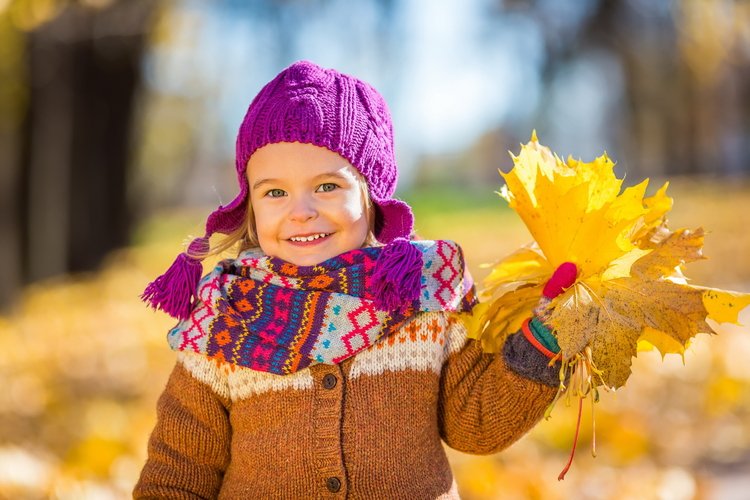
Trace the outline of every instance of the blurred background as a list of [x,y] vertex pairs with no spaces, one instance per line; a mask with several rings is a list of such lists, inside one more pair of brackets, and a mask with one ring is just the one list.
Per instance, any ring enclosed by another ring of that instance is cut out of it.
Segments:
[[[0,384],[0,498],[110,499],[128,497],[143,463],[157,399],[175,359],[164,338],[172,320],[147,309],[137,298],[145,285],[167,267],[189,235],[201,235],[207,213],[236,194],[232,152],[236,130],[249,103],[263,84],[296,59],[306,59],[364,78],[381,91],[392,108],[401,175],[399,195],[414,207],[419,235],[454,239],[463,245],[473,274],[481,282],[485,266],[530,240],[520,221],[494,193],[501,185],[497,170],[510,170],[510,155],[537,130],[540,140],[560,155],[590,160],[606,151],[630,185],[650,176],[653,189],[668,179],[675,202],[670,227],[706,227],[705,260],[688,266],[686,275],[703,285],[750,292],[750,2],[739,0],[257,0],[0,0]],[[575,464],[563,482],[556,481],[572,445],[576,412],[562,404],[530,434],[501,454],[480,458],[449,451],[462,496],[468,499],[741,499],[750,489],[750,329],[720,324],[718,336],[700,335],[682,358],[642,352],[634,362],[634,375],[620,392],[604,394],[595,410],[597,459],[590,452],[594,439],[591,408],[585,409]]]

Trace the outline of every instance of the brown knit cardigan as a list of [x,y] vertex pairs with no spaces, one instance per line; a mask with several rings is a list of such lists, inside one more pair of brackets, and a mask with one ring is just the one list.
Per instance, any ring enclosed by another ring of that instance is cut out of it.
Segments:
[[520,334],[511,335],[502,354],[484,354],[478,342],[467,338],[462,320],[449,313],[420,313],[399,331],[339,365],[317,364],[294,374],[282,376],[214,363],[199,354],[181,353],[157,406],[158,420],[149,442],[148,458],[134,492],[134,498],[196,499],[201,498],[251,499],[290,498],[411,499],[458,498],[458,493],[441,440],[459,451],[476,454],[496,453],[511,444],[537,423],[556,392],[557,369]]

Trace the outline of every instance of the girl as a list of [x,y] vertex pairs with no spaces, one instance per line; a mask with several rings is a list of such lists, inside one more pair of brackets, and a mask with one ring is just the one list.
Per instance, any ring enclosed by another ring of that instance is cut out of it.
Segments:
[[[471,311],[475,298],[459,246],[449,241],[411,241],[413,218],[409,205],[392,198],[397,178],[390,114],[378,91],[358,79],[302,61],[291,65],[265,86],[250,105],[238,134],[236,166],[241,193],[228,205],[220,207],[208,217],[205,237],[195,239],[169,270],[146,289],[143,298],[181,320],[167,337],[177,353],[177,363],[157,406],[158,420],[149,442],[148,457],[133,495],[137,498],[459,498],[441,441],[466,453],[492,454],[514,442],[538,421],[557,391],[559,367],[548,363],[559,349],[549,331],[535,318],[507,340],[503,354],[485,354],[477,341],[468,340],[459,313]],[[239,257],[222,262],[200,281],[200,258],[232,247],[239,244]],[[551,298],[575,280],[575,267],[556,272],[544,293]],[[217,232],[229,235],[214,249],[209,248],[208,237]]]

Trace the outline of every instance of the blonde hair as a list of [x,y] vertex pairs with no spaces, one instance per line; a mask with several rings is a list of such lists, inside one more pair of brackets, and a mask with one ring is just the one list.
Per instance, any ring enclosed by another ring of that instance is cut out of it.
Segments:
[[[250,196],[248,196],[245,219],[239,227],[220,240],[216,245],[212,245],[209,251],[204,255],[198,256],[201,258],[217,256],[225,252],[230,252],[233,254],[238,254],[249,249],[259,247],[259,243],[255,227],[254,213],[252,207]],[[363,176],[357,172],[357,179],[362,196],[368,224],[368,233],[364,242],[364,246],[375,246],[380,245],[376,238],[374,233],[375,219],[375,208],[369,193],[367,183]]]

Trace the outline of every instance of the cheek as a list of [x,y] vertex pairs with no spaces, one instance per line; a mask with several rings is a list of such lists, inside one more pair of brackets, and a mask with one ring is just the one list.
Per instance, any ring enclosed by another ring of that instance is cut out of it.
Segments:
[[341,205],[342,217],[348,225],[350,230],[350,236],[354,241],[357,246],[361,246],[365,241],[369,232],[369,219],[367,210],[362,195],[353,195],[347,197],[343,204]]
[[274,211],[269,209],[269,207],[258,206],[253,208],[253,217],[255,228],[258,238],[262,238],[275,228],[274,215]]
[[350,193],[345,197],[340,206],[342,212],[347,219],[353,223],[363,218],[366,219],[366,213],[363,199],[359,193]]

